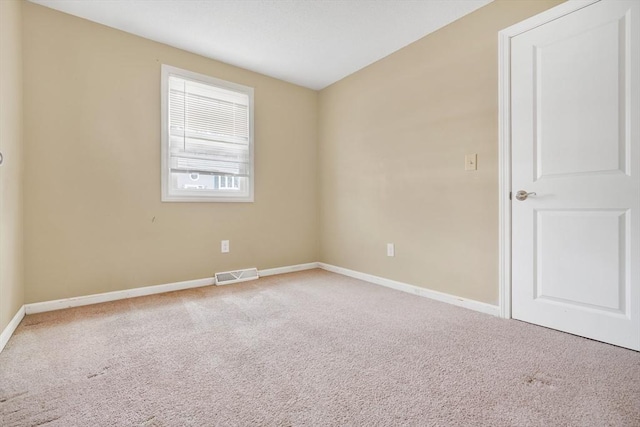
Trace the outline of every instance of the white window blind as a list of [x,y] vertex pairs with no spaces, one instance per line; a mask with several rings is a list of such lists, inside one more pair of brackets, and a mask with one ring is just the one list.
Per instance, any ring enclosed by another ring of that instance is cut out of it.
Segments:
[[163,152],[163,201],[252,201],[253,168],[252,113],[253,89],[167,66],[163,66]]

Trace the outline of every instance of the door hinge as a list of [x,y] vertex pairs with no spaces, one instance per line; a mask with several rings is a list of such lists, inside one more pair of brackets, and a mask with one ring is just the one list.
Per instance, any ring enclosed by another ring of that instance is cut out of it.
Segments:
[[512,192],[509,192],[509,200],[512,200]]

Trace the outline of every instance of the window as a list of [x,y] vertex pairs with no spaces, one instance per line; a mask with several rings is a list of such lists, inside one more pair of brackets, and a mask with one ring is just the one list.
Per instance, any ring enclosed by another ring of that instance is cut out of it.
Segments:
[[253,202],[253,88],[232,83],[169,66],[162,65],[162,201],[177,202]]

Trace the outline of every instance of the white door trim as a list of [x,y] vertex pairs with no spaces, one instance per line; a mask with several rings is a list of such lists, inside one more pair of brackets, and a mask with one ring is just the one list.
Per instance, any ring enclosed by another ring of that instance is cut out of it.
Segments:
[[500,318],[511,318],[511,202],[510,198],[511,188],[511,128],[510,89],[511,85],[510,64],[511,39],[518,35],[590,5],[601,0],[570,0],[555,7],[498,32],[499,50],[498,54],[499,92],[499,300]]

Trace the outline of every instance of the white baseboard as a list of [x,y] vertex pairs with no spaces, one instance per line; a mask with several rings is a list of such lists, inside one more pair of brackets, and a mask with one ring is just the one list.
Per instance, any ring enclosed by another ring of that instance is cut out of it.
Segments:
[[[4,346],[24,315],[33,314],[118,300],[181,290],[207,286],[215,284],[215,278],[206,278],[130,289],[70,298],[28,304],[24,305],[0,336],[0,349]],[[380,277],[319,262],[312,262],[303,264],[259,270],[257,274],[261,277],[319,268],[379,285],[410,293],[459,306],[481,312],[497,316],[499,315],[499,307],[489,304],[463,298]]]
[[23,304],[18,311],[9,323],[4,329],[0,335],[0,353],[2,351],[15,331],[18,326],[25,315],[25,307]]
[[319,262],[313,262],[311,263],[301,264],[289,266],[267,269],[259,270],[258,273],[260,277],[264,277],[268,276],[288,273],[319,268]]
[[413,285],[384,278],[328,264],[320,262],[317,266],[324,270],[340,274],[394,289],[428,298],[484,313],[496,316],[500,316],[500,311],[498,306],[485,303],[456,296],[449,294],[431,290]]
[[198,279],[159,285],[143,287],[97,294],[42,302],[37,303],[25,304],[26,315],[88,305],[130,298],[149,295],[169,292],[213,285],[216,280],[212,277],[210,278]]
[[[27,304],[24,307],[27,315],[51,311],[100,303],[124,299],[194,288],[215,285],[215,278],[210,278],[206,278],[173,283],[103,293],[35,303]],[[259,276],[267,276],[311,269],[318,268],[318,263],[314,262],[313,263],[301,264],[276,268],[261,270],[258,271]]]

